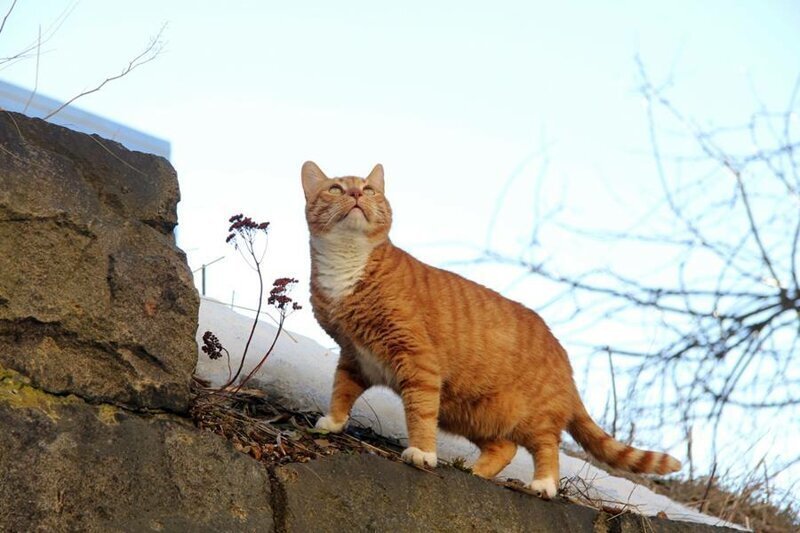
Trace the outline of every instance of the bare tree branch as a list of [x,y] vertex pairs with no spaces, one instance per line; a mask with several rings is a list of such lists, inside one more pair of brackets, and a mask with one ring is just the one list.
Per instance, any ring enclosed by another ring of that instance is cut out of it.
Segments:
[[137,68],[152,61],[158,57],[163,50],[164,44],[161,38],[166,28],[166,23],[159,31],[157,35],[151,39],[148,45],[140,54],[133,58],[123,70],[118,74],[107,78],[93,88],[82,92],[67,101],[44,117],[46,121],[51,118],[78,99],[85,96],[96,92],[100,90],[107,84],[125,76]]
[[[570,239],[578,249],[582,243],[605,250],[623,250],[622,257],[651,254],[663,260],[660,272],[642,272],[635,262],[615,260],[616,251],[599,260],[560,265],[556,256],[541,260],[537,252],[512,255],[492,249],[490,242],[474,261],[512,265],[544,282],[546,298],[533,308],[560,314],[554,322],[566,329],[567,343],[590,359],[602,355],[613,360],[612,387],[627,391],[615,427],[678,427],[693,440],[687,450],[694,468],[697,457],[697,427],[714,434],[722,424],[735,425],[742,410],[769,412],[769,416],[792,419],[800,409],[800,210],[800,168],[797,107],[800,94],[800,76],[794,81],[788,106],[774,113],[763,104],[740,125],[702,128],[678,110],[666,94],[673,81],[657,84],[649,79],[643,62],[637,58],[655,178],[661,194],[649,211],[622,229],[562,222],[558,213],[545,213],[534,224],[538,235]],[[622,337],[603,338],[611,331],[624,331]],[[668,154],[666,147],[678,146],[683,152]],[[712,440],[713,456],[717,457],[717,442]],[[673,134],[669,145],[664,130]]]
[[13,0],[8,10],[2,20],[2,23],[0,23],[0,33],[1,35],[5,27],[7,21],[9,17],[13,11],[17,2],[17,0]]
[[[7,57],[0,57],[0,70],[7,68],[20,61],[30,58],[35,50],[40,54],[41,47],[54,37],[63,24],[65,23],[79,3],[79,0],[75,0],[73,3],[68,5],[45,30],[38,38],[15,53]],[[6,19],[10,15],[11,10],[6,14]]]
[[37,93],[38,89],[39,77],[39,71],[41,51],[41,25],[39,26],[37,48],[35,71],[35,80],[33,89],[30,94],[28,99],[23,109],[23,113],[27,113],[28,108],[33,99]]

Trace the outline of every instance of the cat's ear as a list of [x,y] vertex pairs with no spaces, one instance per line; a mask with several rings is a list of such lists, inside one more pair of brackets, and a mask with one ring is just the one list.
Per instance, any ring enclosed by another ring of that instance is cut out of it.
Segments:
[[326,175],[322,171],[313,161],[307,161],[302,165],[301,174],[302,183],[306,199],[307,201],[317,189],[322,182],[328,179]]
[[384,170],[382,164],[377,164],[366,178],[367,183],[377,189],[381,192],[384,192]]

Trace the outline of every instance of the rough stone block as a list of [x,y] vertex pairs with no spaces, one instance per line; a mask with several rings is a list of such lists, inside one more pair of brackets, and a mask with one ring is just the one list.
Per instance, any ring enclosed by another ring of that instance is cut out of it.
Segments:
[[213,434],[201,432],[179,417],[167,414],[141,416],[110,405],[93,406],[74,396],[54,396],[33,387],[23,378],[14,372],[0,368],[0,519],[0,531],[271,531],[272,511],[270,504],[270,483],[265,466],[232,449],[229,442]]
[[591,532],[598,513],[588,508],[556,502],[546,502],[525,494],[512,492],[486,481],[451,468],[440,468],[430,473],[370,455],[337,455],[330,458],[279,468],[276,473],[284,492],[279,498],[285,501],[283,520],[287,531],[377,531],[429,532],[434,531],[528,532],[545,532],[560,531]]
[[112,141],[79,133],[16,113],[2,112],[0,116],[0,239],[0,363],[29,375],[37,386],[54,393],[72,393],[94,402],[109,402],[134,409],[185,412],[188,406],[189,378],[196,361],[195,333],[199,301],[183,252],[175,246],[173,230],[177,222],[178,183],[174,170],[164,158],[131,151]]

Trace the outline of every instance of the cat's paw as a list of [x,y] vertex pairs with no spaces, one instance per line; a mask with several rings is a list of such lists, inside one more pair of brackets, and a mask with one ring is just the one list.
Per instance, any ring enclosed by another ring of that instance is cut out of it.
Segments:
[[341,433],[349,418],[345,418],[345,420],[340,423],[335,422],[330,415],[326,415],[319,418],[315,424],[315,428],[328,431],[332,433]]
[[433,468],[437,467],[437,456],[435,452],[425,452],[418,448],[414,447],[408,447],[402,452],[401,457],[404,462],[418,466],[427,466]]
[[538,496],[544,499],[550,499],[556,496],[558,488],[556,482],[553,478],[547,477],[549,478],[538,479],[534,479],[529,488]]

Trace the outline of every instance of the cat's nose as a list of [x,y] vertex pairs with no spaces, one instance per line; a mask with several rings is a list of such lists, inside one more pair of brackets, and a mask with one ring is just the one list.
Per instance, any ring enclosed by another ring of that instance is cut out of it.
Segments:
[[359,188],[354,188],[347,189],[347,193],[350,197],[351,196],[357,200],[359,197],[363,196],[363,191]]

